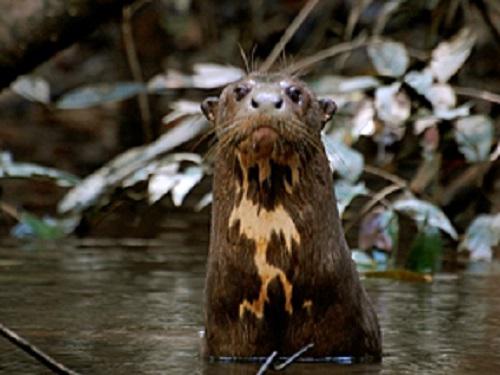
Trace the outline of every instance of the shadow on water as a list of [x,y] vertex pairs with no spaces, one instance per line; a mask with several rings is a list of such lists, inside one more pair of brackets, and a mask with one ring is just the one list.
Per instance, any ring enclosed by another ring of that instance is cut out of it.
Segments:
[[[0,245],[0,321],[67,366],[83,374],[232,374],[237,375],[256,374],[260,364],[210,363],[199,358],[200,341],[198,332],[202,329],[202,303],[207,240],[203,235],[197,240],[190,231],[177,232],[155,241],[130,240],[119,242],[91,240],[60,244]],[[293,364],[282,373],[290,374],[445,374],[495,374],[500,367],[500,272],[481,274],[440,275],[431,285],[382,280],[366,280],[365,285],[376,306],[381,321],[384,337],[384,359],[381,365]],[[7,341],[0,338],[0,374],[41,374],[49,372]]]

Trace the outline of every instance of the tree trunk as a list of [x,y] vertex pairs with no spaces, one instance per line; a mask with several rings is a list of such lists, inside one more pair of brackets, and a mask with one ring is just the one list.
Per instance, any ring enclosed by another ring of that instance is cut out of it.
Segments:
[[72,44],[91,32],[100,24],[114,15],[120,14],[122,7],[135,1],[133,0],[2,0],[0,6],[0,88],[7,86],[18,76],[28,72],[51,57],[56,53]]

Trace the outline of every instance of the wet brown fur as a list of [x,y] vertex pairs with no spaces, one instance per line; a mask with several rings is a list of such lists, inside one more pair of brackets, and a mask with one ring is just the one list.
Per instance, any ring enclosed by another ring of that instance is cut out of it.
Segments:
[[[306,355],[315,357],[348,356],[379,358],[381,353],[381,337],[376,314],[361,284],[342,231],[333,190],[332,174],[320,139],[320,131],[327,118],[321,103],[303,82],[287,76],[267,74],[259,76],[249,75],[240,82],[228,86],[217,100],[205,104],[204,110],[214,124],[218,141],[215,152],[211,236],[207,270],[205,301],[206,354],[215,357],[226,356],[237,357],[266,356],[276,349],[280,355],[289,356],[311,342],[315,345]],[[287,102],[291,109],[281,116],[247,113],[242,103],[234,99],[234,86],[250,80],[275,84],[288,82],[299,87],[304,96],[300,107]],[[280,218],[287,214],[294,224],[279,221],[275,229],[269,228],[265,243],[259,245],[252,235],[252,230],[245,231],[238,214],[244,220],[247,211],[236,211],[241,202],[255,205],[257,214]],[[254,130],[263,124],[270,125],[279,135],[269,163],[242,154],[241,149]],[[276,275],[279,269],[285,277],[273,277],[265,290],[267,298],[262,308],[263,315],[259,317],[259,304],[254,303],[255,309],[240,307],[246,302],[256,302],[263,291],[263,269],[274,271],[268,275]],[[256,256],[259,246],[265,246],[265,258],[259,265]],[[287,294],[285,288],[287,281],[291,286],[291,309],[286,308]]]

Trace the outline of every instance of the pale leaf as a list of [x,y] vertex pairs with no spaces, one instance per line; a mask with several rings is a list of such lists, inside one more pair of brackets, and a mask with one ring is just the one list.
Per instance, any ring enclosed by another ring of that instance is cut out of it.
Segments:
[[467,161],[472,162],[484,161],[488,159],[493,140],[494,132],[493,124],[490,118],[483,115],[475,115],[458,119],[455,123],[454,130],[454,135],[460,151],[463,153]]
[[476,37],[470,29],[464,28],[449,41],[442,42],[433,50],[430,68],[437,81],[444,83],[446,82],[458,71],[469,56],[475,43]]
[[406,48],[402,43],[390,41],[385,41],[369,45],[368,50],[368,54],[378,74],[385,76],[396,77],[402,76],[407,70],[409,63],[409,57]]
[[441,210],[441,209],[431,203],[414,198],[402,198],[393,203],[393,208],[408,215],[420,225],[438,228],[449,234],[453,239],[457,239],[458,236],[456,231],[447,217]]
[[56,107],[60,109],[80,109],[123,100],[131,98],[144,91],[145,89],[144,84],[133,82],[119,82],[115,83],[100,83],[93,85],[84,86],[71,91],[62,96],[56,103]]
[[10,86],[11,90],[19,95],[31,101],[38,102],[45,104],[50,104],[50,87],[48,82],[44,78],[29,75],[25,75],[17,78]]
[[500,214],[494,215],[480,215],[470,224],[466,231],[464,239],[459,247],[462,249],[466,249],[470,251],[470,256],[472,260],[484,260],[491,261],[493,254],[492,247],[498,245],[500,241]]

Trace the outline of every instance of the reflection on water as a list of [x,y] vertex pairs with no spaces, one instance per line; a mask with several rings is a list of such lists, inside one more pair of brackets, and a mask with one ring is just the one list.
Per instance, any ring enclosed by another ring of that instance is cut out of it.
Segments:
[[[115,247],[73,243],[62,246],[34,245],[27,247],[0,246],[0,321],[25,337],[64,364],[84,374],[255,374],[260,365],[207,363],[199,358],[199,331],[202,327],[202,302],[205,258],[207,245],[206,237],[196,243],[190,234],[181,235],[177,233],[145,246],[123,246]],[[382,365],[294,364],[283,373],[290,374],[472,374],[494,374],[500,367],[500,277],[498,272],[484,276],[462,274],[440,278],[432,284],[418,284],[379,280],[367,280],[365,284],[379,314],[383,330],[385,355]],[[43,374],[47,371],[7,341],[0,337],[0,374]]]

